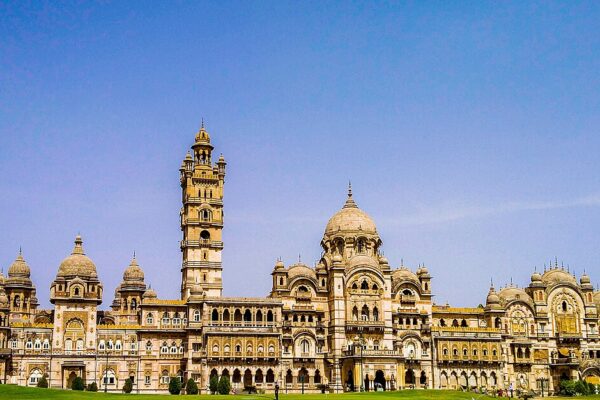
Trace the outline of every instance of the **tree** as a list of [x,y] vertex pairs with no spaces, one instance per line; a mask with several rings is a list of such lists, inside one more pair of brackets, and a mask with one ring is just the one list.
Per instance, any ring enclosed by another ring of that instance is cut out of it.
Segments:
[[48,386],[47,375],[45,374],[38,380],[37,385],[37,387],[40,388],[48,388]]
[[98,387],[96,382],[95,381],[87,385],[87,391],[93,392],[97,392],[98,391]]
[[85,387],[83,379],[80,377],[75,377],[72,383],[72,387],[71,385],[72,390],[83,391]]
[[231,389],[231,385],[228,377],[226,376],[221,376],[221,377],[218,383],[218,393],[222,395],[228,395]]
[[169,392],[172,394],[176,395],[180,394],[182,386],[182,384],[179,377],[175,376],[176,377],[171,377],[169,384]]
[[131,379],[129,377],[127,380],[126,378],[124,385],[122,389],[124,393],[131,393],[133,389],[133,383]]
[[212,394],[216,394],[218,390],[218,388],[219,380],[217,375],[212,375],[209,382],[209,389]]
[[198,387],[195,381],[191,378],[187,380],[186,387],[186,394],[191,395],[199,394],[198,393]]

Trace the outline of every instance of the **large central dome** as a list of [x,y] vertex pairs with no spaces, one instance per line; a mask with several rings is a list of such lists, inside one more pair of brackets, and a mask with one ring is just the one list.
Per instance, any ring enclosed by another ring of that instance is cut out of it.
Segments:
[[358,207],[352,197],[352,190],[349,188],[347,200],[341,210],[331,217],[326,226],[325,233],[327,235],[333,234],[337,232],[363,232],[373,234],[377,234],[376,225],[370,216],[360,209]]
[[81,236],[78,235],[75,240],[75,246],[71,255],[66,258],[61,262],[57,275],[59,277],[67,277],[76,276],[90,278],[97,278],[96,266],[91,259],[86,256],[83,250],[82,240]]

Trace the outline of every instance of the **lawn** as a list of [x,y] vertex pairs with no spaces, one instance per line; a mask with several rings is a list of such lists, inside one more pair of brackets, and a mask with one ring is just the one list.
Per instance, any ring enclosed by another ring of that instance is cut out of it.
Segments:
[[[280,400],[360,400],[375,399],[386,400],[390,399],[429,400],[475,400],[492,399],[489,397],[475,394],[452,391],[426,390],[406,390],[393,392],[332,394],[300,394],[280,395]],[[109,399],[118,400],[128,397],[138,400],[156,400],[174,397],[169,395],[156,395],[146,394],[142,395],[130,394],[105,394],[101,392],[95,393],[66,390],[29,388],[12,385],[0,385],[0,400],[41,400],[45,399],[70,400],[105,400]],[[270,400],[274,399],[273,393],[264,395],[238,395],[229,397],[241,400]],[[591,399],[600,400],[600,396],[591,396],[584,399]],[[213,396],[205,395],[201,398],[208,398]],[[552,399],[557,400],[562,398],[554,397]],[[193,396],[185,397],[193,399]]]

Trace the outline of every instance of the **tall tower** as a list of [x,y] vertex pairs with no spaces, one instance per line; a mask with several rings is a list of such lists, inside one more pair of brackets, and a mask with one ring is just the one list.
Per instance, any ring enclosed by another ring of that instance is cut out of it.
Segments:
[[191,288],[195,285],[200,285],[208,297],[218,297],[222,295],[222,271],[221,254],[223,247],[222,237],[223,221],[223,193],[226,162],[221,154],[217,162],[213,164],[212,159],[213,147],[210,142],[210,137],[203,124],[195,137],[195,142],[192,147],[193,156],[188,152],[180,169],[180,179],[182,190],[181,229],[183,233],[183,238],[181,242],[182,258],[182,278],[181,295],[183,300],[189,297]]

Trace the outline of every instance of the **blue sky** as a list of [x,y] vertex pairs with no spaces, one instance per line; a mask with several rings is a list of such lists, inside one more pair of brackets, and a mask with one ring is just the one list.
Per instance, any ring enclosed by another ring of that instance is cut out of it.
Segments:
[[95,262],[105,287],[104,307],[109,304],[135,249],[146,278],[163,298],[178,298],[180,276],[179,225],[180,193],[177,171],[203,116],[215,146],[227,159],[224,281],[226,296],[265,296],[270,289],[272,267],[279,256],[289,265],[299,258],[311,265],[320,257],[319,243],[328,218],[342,206],[350,178],[358,205],[375,219],[391,266],[426,264],[432,274],[436,302],[475,306],[484,301],[492,277],[497,286],[512,280],[525,285],[534,269],[555,258],[580,274],[587,269],[594,283],[600,280],[600,29],[600,5],[596,2],[142,2],[2,2],[0,8],[0,262],[6,271],[22,245],[41,303],[48,306],[48,289],[62,259],[71,253],[74,236],[81,231],[86,252]]

